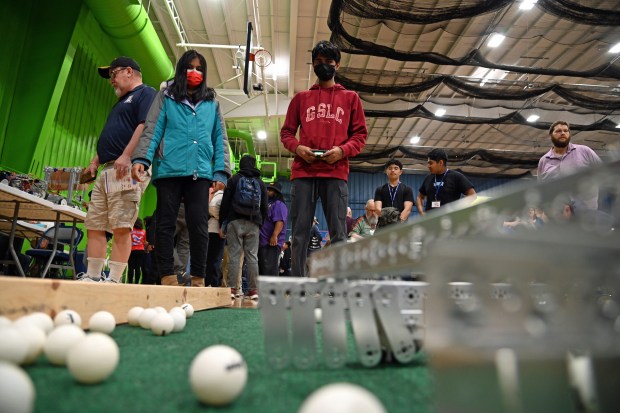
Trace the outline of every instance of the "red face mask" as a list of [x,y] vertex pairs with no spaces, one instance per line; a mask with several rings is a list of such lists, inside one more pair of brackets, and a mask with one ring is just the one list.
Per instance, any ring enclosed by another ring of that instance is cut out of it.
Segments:
[[193,88],[197,87],[203,80],[204,79],[203,74],[195,70],[188,70],[187,73],[187,83],[188,87]]

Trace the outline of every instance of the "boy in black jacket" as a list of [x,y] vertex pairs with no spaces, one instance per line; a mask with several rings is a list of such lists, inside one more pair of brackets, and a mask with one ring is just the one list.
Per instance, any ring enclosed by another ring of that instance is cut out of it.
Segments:
[[[224,192],[220,209],[220,226],[226,235],[229,259],[227,285],[231,287],[231,298],[235,299],[235,294],[239,286],[239,274],[241,266],[240,257],[242,249],[244,253],[244,261],[247,267],[249,282],[249,295],[252,300],[258,300],[257,284],[258,268],[257,256],[259,241],[259,229],[268,212],[268,199],[266,186],[260,178],[260,172],[256,167],[256,158],[245,154],[240,161],[240,170],[228,182]],[[257,204],[253,207],[246,205],[240,205],[240,199],[249,197]],[[240,194],[241,185],[251,189]],[[252,185],[257,189],[252,199]]]

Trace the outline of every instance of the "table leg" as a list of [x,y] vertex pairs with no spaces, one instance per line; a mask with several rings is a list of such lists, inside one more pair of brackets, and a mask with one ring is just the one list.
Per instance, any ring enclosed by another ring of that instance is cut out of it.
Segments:
[[41,278],[45,278],[46,275],[49,270],[52,263],[55,257],[58,247],[58,237],[60,221],[60,212],[56,212],[56,219],[54,225],[55,230],[54,233],[53,244],[53,248],[49,258],[41,274]]
[[77,244],[74,251],[74,247],[75,237],[77,231],[76,224],[77,226],[77,221],[74,217],[73,222],[70,244],[69,253],[69,258],[73,273],[73,278],[75,279],[77,274],[75,264],[74,254],[77,252]]
[[15,250],[13,243],[14,242],[17,225],[20,203],[18,200],[15,204],[14,214],[11,226],[11,229],[9,237],[9,249],[10,253],[21,276],[25,278],[25,273],[22,267],[18,256]]

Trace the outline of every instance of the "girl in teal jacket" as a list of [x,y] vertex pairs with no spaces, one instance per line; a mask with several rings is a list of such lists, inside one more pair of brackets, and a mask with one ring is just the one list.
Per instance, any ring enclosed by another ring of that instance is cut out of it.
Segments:
[[228,145],[222,115],[215,97],[215,91],[206,85],[206,62],[204,57],[194,50],[189,50],[182,55],[177,64],[174,79],[156,97],[147,117],[143,134],[133,156],[132,176],[138,180],[147,168],[152,167],[152,181],[157,190],[156,218],[157,222],[155,247],[159,274],[163,285],[178,285],[174,267],[174,240],[177,218],[181,201],[185,203],[185,214],[190,240],[190,271],[193,286],[204,286],[206,255],[208,244],[208,219],[209,187],[216,181],[225,185],[230,172]]

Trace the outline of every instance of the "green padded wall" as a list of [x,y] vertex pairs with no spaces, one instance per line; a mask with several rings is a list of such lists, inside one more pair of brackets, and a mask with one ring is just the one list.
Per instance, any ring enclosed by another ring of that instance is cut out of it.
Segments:
[[3,11],[0,15],[0,26],[3,42],[1,55],[4,61],[0,70],[0,78],[2,102],[0,109],[0,164],[19,171],[27,172],[49,109],[55,104],[54,97],[62,86],[63,79],[61,72],[72,33],[82,5],[81,0],[65,0],[60,8],[56,2],[41,2],[33,0],[4,2]]
[[[86,166],[95,154],[97,138],[116,99],[108,82],[97,75],[96,67],[109,63],[115,57],[122,54],[134,55],[126,50],[118,51],[119,39],[114,38],[104,31],[85,2],[81,0],[65,0],[59,8],[58,3],[25,0],[18,2],[8,2],[0,17],[0,33],[5,41],[0,44],[3,63],[0,67],[0,167],[42,177],[44,166],[66,167]],[[142,201],[141,216],[152,214],[156,203],[155,191],[150,187]],[[142,65],[145,72],[161,72],[152,68],[152,61]],[[121,8],[130,3],[123,0],[111,0]],[[164,69],[173,66],[159,62]]]

